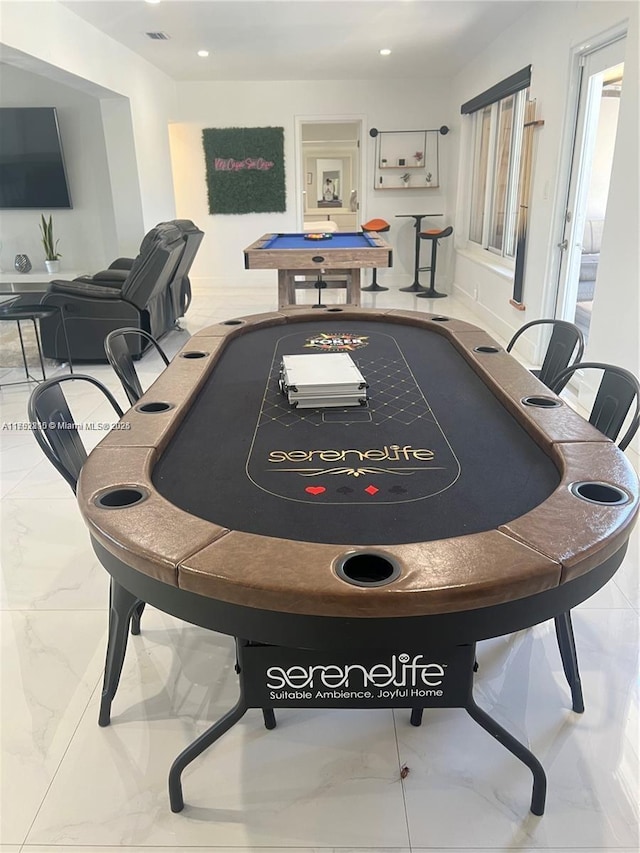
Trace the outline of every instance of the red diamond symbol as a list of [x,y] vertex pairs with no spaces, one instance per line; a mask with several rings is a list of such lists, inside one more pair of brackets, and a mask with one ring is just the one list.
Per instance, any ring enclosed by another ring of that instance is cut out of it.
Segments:
[[370,485],[363,490],[371,495],[372,495],[376,494],[379,490],[378,488],[372,485]]

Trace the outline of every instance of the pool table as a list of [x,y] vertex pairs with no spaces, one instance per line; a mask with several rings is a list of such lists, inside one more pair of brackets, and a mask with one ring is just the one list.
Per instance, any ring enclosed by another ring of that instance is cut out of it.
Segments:
[[[638,511],[638,482],[634,471],[616,445],[576,414],[482,330],[460,320],[420,312],[347,307],[322,310],[290,309],[222,322],[195,334],[151,387],[89,456],[79,479],[78,500],[97,554],[112,578],[110,629],[100,723],[108,724],[124,656],[130,616],[142,600],[180,618],[236,637],[241,695],[237,705],[177,758],[168,778],[172,810],[183,808],[180,773],[251,707],[262,708],[268,728],[275,725],[274,707],[407,707],[416,726],[425,707],[460,707],[530,768],[534,778],[531,810],[543,813],[545,774],[534,755],[475,704],[472,693],[476,642],[555,619],[560,651],[576,711],[582,698],[569,612],[613,577],[623,558]],[[316,410],[292,408],[278,384],[282,355],[348,352],[369,384],[367,405]]]
[[264,235],[244,250],[245,269],[276,269],[278,273],[278,308],[285,308],[295,304],[295,288],[315,287],[321,281],[318,297],[319,305],[322,287],[346,286],[346,303],[356,306],[360,306],[360,269],[365,268],[383,268],[392,266],[392,248],[379,234],[364,232],[343,233],[336,232],[318,236],[322,239],[312,239],[309,234],[283,233]]

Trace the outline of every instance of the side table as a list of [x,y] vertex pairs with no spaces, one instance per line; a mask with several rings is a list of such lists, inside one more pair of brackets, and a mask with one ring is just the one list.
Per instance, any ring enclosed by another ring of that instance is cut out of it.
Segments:
[[[1,387],[23,384],[33,381],[38,382],[46,380],[46,375],[39,331],[37,322],[43,318],[60,315],[70,373],[73,373],[73,368],[65,321],[64,312],[59,306],[51,306],[19,304],[17,300],[12,300],[0,305],[0,321],[14,321],[17,325],[26,379],[18,382],[4,383]],[[30,320],[33,325],[42,376],[42,380],[31,375],[25,348],[21,325],[23,320]]]

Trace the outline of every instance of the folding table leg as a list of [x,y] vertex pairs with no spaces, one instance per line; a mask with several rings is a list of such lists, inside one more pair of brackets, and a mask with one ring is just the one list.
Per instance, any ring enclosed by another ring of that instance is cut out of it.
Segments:
[[476,704],[474,700],[470,695],[466,709],[472,719],[477,723],[527,766],[531,770],[533,777],[533,785],[530,809],[532,813],[539,816],[544,813],[546,794],[546,777],[543,767],[533,753],[529,750]]
[[181,781],[181,774],[187,766],[242,718],[248,709],[242,690],[242,680],[240,680],[241,690],[240,698],[235,706],[180,753],[173,763],[169,772],[168,785],[171,810],[175,813],[183,810],[184,802]]

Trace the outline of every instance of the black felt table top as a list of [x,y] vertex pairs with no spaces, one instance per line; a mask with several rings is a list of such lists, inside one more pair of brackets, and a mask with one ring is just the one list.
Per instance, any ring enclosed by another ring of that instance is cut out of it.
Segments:
[[[492,529],[524,514],[545,500],[557,486],[560,478],[554,465],[443,336],[421,328],[396,323],[328,320],[258,329],[231,341],[153,471],[153,483],[160,493],[180,508],[230,529],[288,539],[361,545],[409,543],[459,536]],[[348,350],[369,385],[367,406],[342,409],[292,409],[277,385],[282,355]]]

